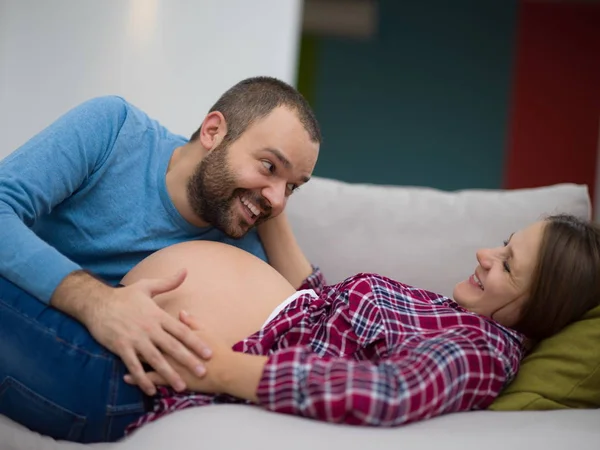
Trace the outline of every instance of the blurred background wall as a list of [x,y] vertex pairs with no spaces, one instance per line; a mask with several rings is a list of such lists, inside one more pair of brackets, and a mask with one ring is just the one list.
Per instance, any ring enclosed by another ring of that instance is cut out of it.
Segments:
[[299,86],[312,101],[323,128],[325,139],[317,170],[318,174],[352,181],[433,186],[441,189],[530,187],[568,181],[588,184],[594,195],[600,123],[600,1],[455,0],[380,0],[369,2],[375,12],[375,23],[364,33],[321,31],[305,34],[302,44]]
[[121,94],[178,133],[189,135],[199,124],[208,108],[224,90],[244,77],[261,74],[276,76],[298,87],[313,105],[323,128],[324,141],[315,174],[349,181],[436,187],[442,189],[532,187],[563,182],[586,183],[595,202],[600,203],[598,176],[600,141],[600,0],[169,0],[0,0],[0,158],[7,154],[63,112],[92,95]]
[[5,0],[0,0],[0,157],[5,156],[68,109],[91,97],[110,94],[122,95],[176,132],[188,136],[197,129],[209,108],[226,89],[246,77],[262,74],[272,75],[292,84],[296,83],[302,8],[301,0]]
[[310,76],[312,81],[308,91],[322,125],[325,141],[319,163],[319,173],[347,180],[399,184],[426,185],[450,190],[470,186],[494,188],[501,185],[511,78],[517,9],[516,1],[381,0],[371,3],[377,7],[375,31],[369,36],[322,36],[307,34],[304,43],[312,48],[309,55],[302,53],[300,77]]

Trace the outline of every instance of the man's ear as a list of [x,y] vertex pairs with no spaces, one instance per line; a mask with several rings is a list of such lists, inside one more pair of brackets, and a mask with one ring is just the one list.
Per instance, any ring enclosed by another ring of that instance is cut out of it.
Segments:
[[206,116],[202,124],[199,139],[202,146],[208,151],[212,150],[218,146],[221,143],[227,132],[227,125],[223,114],[218,111],[213,111]]

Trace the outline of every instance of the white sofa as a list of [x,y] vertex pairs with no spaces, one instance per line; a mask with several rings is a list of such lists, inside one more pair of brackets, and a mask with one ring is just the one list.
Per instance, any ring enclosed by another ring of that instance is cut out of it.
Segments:
[[[566,212],[585,217],[590,217],[590,202],[587,187],[569,184],[533,189],[508,191],[474,190],[447,192],[432,189],[345,183],[316,177],[289,201],[288,212],[299,241],[312,261],[321,267],[331,283],[360,271],[376,272],[450,296],[454,284],[471,274],[476,264],[475,252],[478,247],[499,245],[510,233],[547,214]],[[347,450],[382,449],[486,449],[596,449],[600,448],[600,410],[579,410],[499,412],[487,411],[456,413],[393,429],[362,428],[329,424],[302,418],[275,414],[251,406],[223,405],[184,410],[149,425],[119,443],[82,445],[55,441],[28,431],[0,416],[0,449],[105,449],[184,450],[197,449],[258,450],[285,449],[320,450],[338,448]]]

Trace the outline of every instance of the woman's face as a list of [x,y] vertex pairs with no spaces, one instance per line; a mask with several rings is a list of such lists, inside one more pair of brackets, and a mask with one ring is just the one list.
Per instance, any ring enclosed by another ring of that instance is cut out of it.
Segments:
[[467,279],[457,284],[454,289],[453,296],[455,301],[468,310],[491,318],[505,326],[510,327],[516,324],[520,316],[521,310],[527,300],[529,290],[532,277],[537,261],[544,229],[546,223],[542,221],[533,224],[526,228],[512,234],[504,246],[480,250],[475,254],[479,264],[472,275]]

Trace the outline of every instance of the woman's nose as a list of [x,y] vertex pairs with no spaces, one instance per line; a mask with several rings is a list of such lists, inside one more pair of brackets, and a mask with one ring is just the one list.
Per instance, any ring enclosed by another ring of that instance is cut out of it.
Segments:
[[490,268],[492,260],[492,251],[491,249],[483,248],[476,251],[476,257],[480,266],[486,270]]

